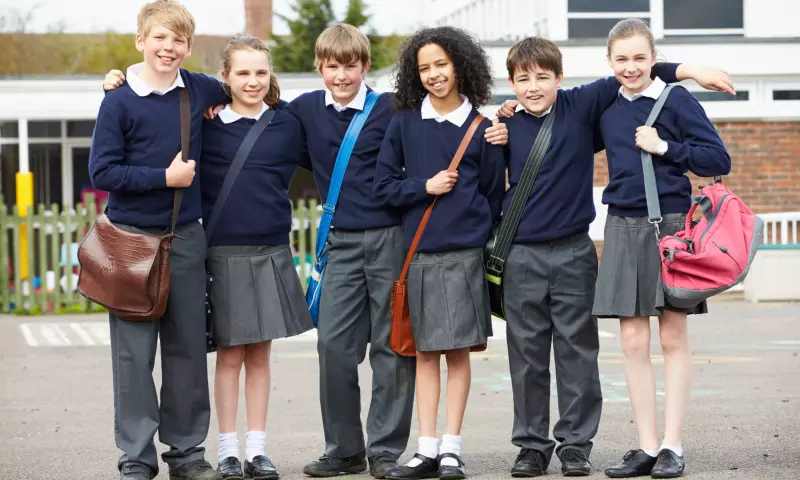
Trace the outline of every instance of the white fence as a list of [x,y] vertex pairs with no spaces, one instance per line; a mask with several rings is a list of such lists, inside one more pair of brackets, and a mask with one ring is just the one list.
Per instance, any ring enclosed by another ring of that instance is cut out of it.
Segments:
[[800,211],[796,212],[785,212],[779,213],[757,214],[765,223],[762,243],[768,245],[781,245],[800,244],[800,237],[798,237],[798,225],[800,222]]

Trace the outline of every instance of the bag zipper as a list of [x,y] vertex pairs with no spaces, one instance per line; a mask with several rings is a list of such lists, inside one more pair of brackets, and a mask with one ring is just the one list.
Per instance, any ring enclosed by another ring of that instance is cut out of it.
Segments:
[[742,270],[741,266],[740,265],[736,259],[728,252],[727,248],[724,247],[714,242],[711,243],[715,246],[721,251],[731,258],[736,264],[740,271]]
[[708,224],[704,231],[701,235],[699,240],[698,245],[702,245],[702,241],[705,235],[713,224],[721,208],[721,206],[724,201],[731,194],[724,194],[720,199],[716,206],[712,215],[708,222]]

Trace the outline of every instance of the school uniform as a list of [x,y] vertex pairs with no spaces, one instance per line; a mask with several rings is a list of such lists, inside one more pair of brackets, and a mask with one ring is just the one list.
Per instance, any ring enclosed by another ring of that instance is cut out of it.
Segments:
[[[405,449],[409,437],[415,385],[415,359],[397,355],[389,346],[391,288],[403,267],[401,216],[397,210],[379,204],[371,191],[379,149],[392,115],[392,96],[384,93],[376,102],[357,139],[345,173],[328,240],[328,261],[323,281],[318,324],[318,348],[320,367],[320,400],[326,445],[325,454],[329,457],[339,459],[363,455],[373,458],[384,451],[398,458]],[[307,147],[320,197],[326,201],[337,154],[355,112],[363,109],[369,88],[363,82],[357,96],[346,106],[338,105],[328,90],[304,93],[289,104],[288,110],[299,119],[307,136]],[[361,420],[361,400],[358,382],[358,366],[366,356],[367,343],[372,371],[372,392],[366,427],[368,441],[365,446]]]
[[[303,289],[296,271],[290,245],[292,210],[288,194],[289,186],[297,166],[305,161],[305,138],[298,120],[282,108],[283,101],[270,123],[254,144],[222,209],[208,243],[208,266],[212,279],[210,293],[216,343],[224,347],[252,344],[297,335],[313,328]],[[254,124],[270,108],[265,104],[256,118],[246,118],[233,111],[229,105],[213,120],[204,120],[203,153],[200,169],[203,217],[207,224],[231,165],[242,142]]]
[[[603,202],[609,206],[605,229],[604,248],[593,311],[598,317],[645,317],[661,315],[666,310],[698,314],[707,312],[706,301],[691,309],[682,309],[671,306],[663,293],[659,255],[654,227],[649,223],[641,162],[641,150],[634,144],[635,129],[644,124],[656,100],[667,85],[657,78],[648,88],[630,98],[621,89],[616,102],[602,115],[600,129],[606,149],[609,168],[609,184],[603,192]],[[684,228],[686,215],[691,205],[692,185],[685,172],[690,171],[703,178],[728,174],[731,168],[731,159],[717,132],[697,100],[684,88],[676,87],[671,92],[654,126],[667,148],[661,155],[652,155],[663,220],[659,227],[662,236],[673,234]]]
[[[185,189],[170,256],[170,293],[165,316],[154,322],[134,322],[109,315],[113,373],[116,445],[123,453],[118,466],[129,461],[138,462],[158,471],[158,461],[153,438],[157,430],[161,442],[171,448],[161,456],[171,470],[204,457],[203,442],[207,435],[210,415],[207,376],[204,309],[206,240],[199,220],[201,216],[200,188],[196,177],[191,186]],[[221,85],[212,77],[181,70],[174,83],[164,92],[151,90],[138,76],[143,67],[139,64],[128,69],[125,84],[107,93],[99,109],[90,155],[89,172],[94,187],[109,192],[108,216],[118,227],[134,232],[160,236],[170,231],[174,190],[166,187],[166,169],[180,150],[180,90],[188,88],[191,98],[191,133],[189,159],[199,159],[202,142],[202,114],[207,107],[227,101]],[[162,384],[160,404],[152,374],[159,335],[161,343]]]
[[[504,169],[502,148],[488,144],[484,139],[484,132],[492,123],[484,119],[473,136],[458,168],[458,180],[453,189],[438,199],[409,268],[407,283],[409,310],[417,351],[446,351],[485,344],[492,333],[491,314],[482,255],[493,225],[499,217],[504,187]],[[403,225],[405,250],[409,249],[423,215],[433,199],[426,191],[427,180],[448,168],[470,124],[479,113],[464,96],[460,108],[444,116],[437,114],[426,95],[419,110],[406,109],[398,112],[389,127],[379,157],[374,190],[377,198],[384,203],[404,210]]]
[[[526,204],[507,259],[503,278],[509,360],[514,400],[514,419],[511,442],[520,448],[539,451],[548,464],[556,447],[556,443],[549,438],[550,422],[550,361],[551,343],[554,350],[558,391],[559,417],[553,429],[559,456],[566,448],[577,449],[589,457],[601,418],[602,398],[598,365],[599,342],[596,319],[591,312],[597,274],[597,254],[588,232],[595,215],[593,200],[594,132],[602,112],[615,101],[620,85],[613,76],[578,87],[558,91],[555,105],[538,117],[520,106],[513,117],[504,120],[509,132],[509,141],[505,148],[510,188],[504,196],[503,211],[508,210],[534,141],[548,115],[555,115],[550,144]],[[666,64],[659,69],[673,82],[677,64]]]

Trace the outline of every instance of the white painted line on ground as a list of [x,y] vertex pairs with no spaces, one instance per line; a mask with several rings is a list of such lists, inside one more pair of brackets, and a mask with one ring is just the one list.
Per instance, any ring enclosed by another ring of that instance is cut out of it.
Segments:
[[796,340],[786,340],[784,341],[774,341],[771,343],[778,345],[800,345],[800,341]]
[[82,339],[85,344],[90,345],[95,345],[95,341],[92,338],[83,328],[80,324],[76,323],[71,323],[70,326],[75,333]]
[[40,334],[45,339],[45,343],[51,346],[56,346],[69,345],[71,342],[66,338],[58,325],[54,324],[41,324],[38,329]]
[[38,346],[38,343],[33,335],[29,326],[25,324],[21,324],[20,329],[26,341],[29,346]]

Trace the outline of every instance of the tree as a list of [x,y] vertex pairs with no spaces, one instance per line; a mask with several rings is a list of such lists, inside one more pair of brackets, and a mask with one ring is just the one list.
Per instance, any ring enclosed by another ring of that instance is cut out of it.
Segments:
[[343,23],[349,24],[359,28],[368,23],[370,16],[367,12],[363,0],[349,0],[348,8]]
[[297,0],[295,4],[290,7],[295,14],[293,19],[281,14],[276,14],[286,22],[291,33],[287,38],[272,36],[275,43],[272,51],[274,64],[277,71],[286,72],[305,72],[314,70],[314,47],[316,39],[329,25],[335,22],[335,18],[330,0]]

